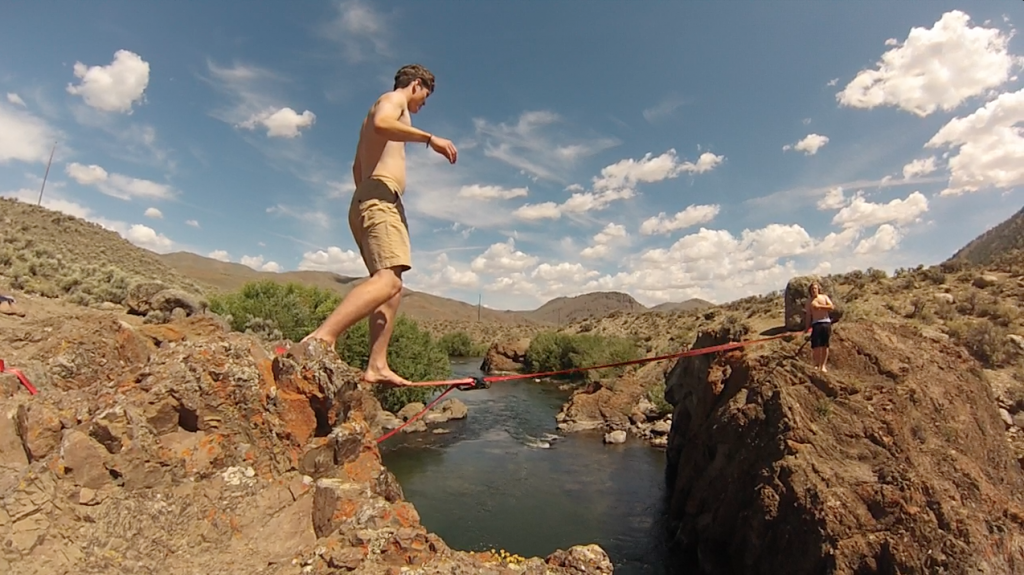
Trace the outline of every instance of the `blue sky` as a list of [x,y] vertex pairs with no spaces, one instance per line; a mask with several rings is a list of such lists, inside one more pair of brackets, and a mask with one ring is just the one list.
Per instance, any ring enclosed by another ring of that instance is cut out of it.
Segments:
[[626,291],[647,305],[698,297],[717,302],[782,288],[793,274],[934,264],[1020,208],[1024,169],[1024,94],[1019,78],[1024,51],[1006,2],[543,2],[259,2],[226,1],[215,3],[44,2],[8,4],[0,25],[0,146],[0,194],[35,202],[52,143],[58,142],[43,204],[99,223],[156,252],[189,251],[269,270],[324,269],[355,276],[366,274],[347,227],[352,157],[362,116],[402,64],[420,62],[437,74],[437,90],[413,124],[454,141],[461,151],[454,167],[422,146],[408,145],[409,183],[405,196],[415,254],[408,287],[497,308],[530,309],[553,297],[599,290]]

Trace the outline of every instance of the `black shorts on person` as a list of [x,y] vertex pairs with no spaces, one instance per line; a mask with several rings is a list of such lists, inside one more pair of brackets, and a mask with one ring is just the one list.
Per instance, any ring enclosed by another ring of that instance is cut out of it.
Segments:
[[810,340],[811,342],[811,348],[825,347],[829,347],[831,331],[831,322],[822,322],[812,323]]

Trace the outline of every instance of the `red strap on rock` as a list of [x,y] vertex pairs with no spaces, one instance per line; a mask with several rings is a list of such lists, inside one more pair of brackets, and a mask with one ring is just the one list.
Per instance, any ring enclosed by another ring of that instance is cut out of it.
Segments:
[[38,392],[28,379],[20,370],[6,367],[4,360],[0,359],[0,373],[10,373],[16,376],[24,387],[28,390],[31,395],[36,395]]

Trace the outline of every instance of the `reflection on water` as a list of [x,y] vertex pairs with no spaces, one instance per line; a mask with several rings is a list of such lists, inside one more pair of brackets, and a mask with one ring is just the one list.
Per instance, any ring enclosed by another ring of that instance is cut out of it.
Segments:
[[[667,566],[674,563],[664,545],[664,530],[658,519],[662,514],[664,453],[631,438],[624,445],[604,446],[598,433],[557,434],[554,416],[569,394],[552,384],[527,380],[495,383],[490,389],[450,393],[469,406],[469,418],[441,425],[452,432],[441,436],[429,433],[401,434],[382,444],[383,460],[401,483],[407,499],[415,505],[425,527],[441,536],[452,548],[466,550],[502,549],[524,556],[542,556],[577,544],[598,543],[611,555],[617,573],[671,574]],[[457,375],[478,375],[479,360],[453,363]]]

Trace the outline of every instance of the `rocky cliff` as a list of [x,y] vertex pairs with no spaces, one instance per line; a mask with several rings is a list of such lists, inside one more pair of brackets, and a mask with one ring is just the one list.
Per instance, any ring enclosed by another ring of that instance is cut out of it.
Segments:
[[[923,337],[913,326],[850,322],[835,328],[828,375],[813,370],[804,336],[719,355],[680,359],[667,377],[666,399],[675,407],[668,448],[667,480],[671,491],[670,513],[679,546],[697,555],[708,572],[744,574],[977,573],[1024,573],[1024,474],[1009,449],[994,395],[977,363],[961,347]],[[694,347],[704,347],[736,339],[723,331],[701,333]]]
[[380,434],[379,403],[358,384],[358,374],[320,346],[298,346],[284,356],[271,356],[256,339],[228,332],[212,318],[202,315],[161,325],[144,325],[139,318],[79,308],[44,319],[17,319],[25,323],[4,325],[7,364],[24,368],[41,393],[27,395],[14,377],[0,376],[0,572],[25,574],[202,573],[238,574],[397,573],[412,567],[419,573],[610,573],[612,564],[598,546],[580,546],[540,559],[501,558],[452,550],[438,537],[426,531],[393,475],[382,465],[375,439]]

